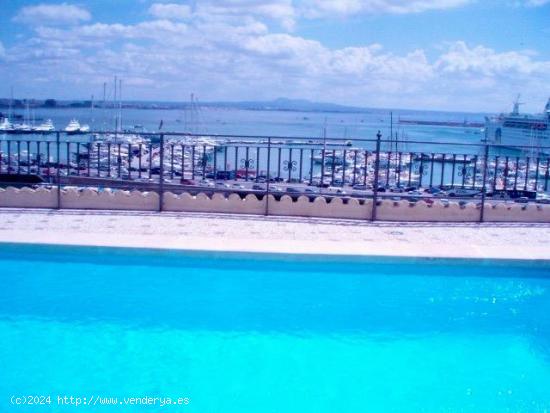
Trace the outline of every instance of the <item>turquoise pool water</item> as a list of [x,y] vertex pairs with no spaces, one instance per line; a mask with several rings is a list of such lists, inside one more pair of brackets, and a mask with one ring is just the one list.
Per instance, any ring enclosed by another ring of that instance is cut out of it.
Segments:
[[[383,259],[196,253],[145,250],[1,245],[0,253],[0,412],[80,411],[187,412],[550,412],[550,263],[539,262]],[[58,395],[84,399],[117,397],[117,405],[58,405]],[[188,398],[188,405],[126,405],[130,398]],[[51,404],[38,406],[9,405],[12,396],[51,395]]]

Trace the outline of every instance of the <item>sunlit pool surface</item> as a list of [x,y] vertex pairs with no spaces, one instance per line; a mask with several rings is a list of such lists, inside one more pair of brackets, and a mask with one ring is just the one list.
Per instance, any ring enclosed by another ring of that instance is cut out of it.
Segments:
[[[181,406],[86,406],[87,411],[279,412],[550,412],[550,263],[544,262],[397,259],[204,253],[1,244],[0,257],[0,411],[79,411],[85,408],[57,405],[57,396],[148,397],[189,397],[189,404]],[[52,395],[50,406],[9,406],[12,395]]]

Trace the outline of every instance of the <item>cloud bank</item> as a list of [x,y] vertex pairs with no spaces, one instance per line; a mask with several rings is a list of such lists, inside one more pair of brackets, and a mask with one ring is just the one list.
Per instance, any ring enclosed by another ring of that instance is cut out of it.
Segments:
[[[519,50],[497,51],[491,48],[458,40],[441,44],[439,53],[419,48],[398,55],[375,43],[337,48],[331,48],[316,40],[296,35],[291,31],[298,13],[289,0],[222,0],[202,3],[195,7],[172,3],[153,3],[146,11],[150,17],[135,24],[88,22],[92,16],[83,9],[65,4],[57,6],[66,12],[62,19],[37,22],[36,17],[48,15],[52,9],[39,6],[22,8],[15,18],[36,23],[31,35],[16,42],[4,51],[0,43],[0,57],[7,63],[0,72],[10,82],[40,85],[35,89],[55,97],[61,90],[70,95],[61,97],[87,96],[100,90],[103,81],[110,81],[115,74],[123,77],[128,88],[126,96],[138,99],[159,99],[184,100],[193,91],[205,100],[271,99],[283,96],[366,106],[482,110],[506,107],[511,97],[520,92],[542,102],[546,99],[544,86],[550,82],[550,61],[539,57],[533,51]],[[429,1],[374,0],[370,1],[346,0],[338,3],[342,14],[364,12],[378,4],[393,13],[418,12],[437,7],[459,7],[465,0]],[[316,7],[317,13],[328,13],[329,1],[309,0],[301,6]],[[66,25],[79,19],[82,23]]]
[[52,4],[44,4],[33,6],[29,6],[23,7],[13,19],[16,22],[34,25],[63,24],[77,24],[84,21],[89,21],[92,16],[86,9],[75,5],[71,5],[66,3],[56,5]]

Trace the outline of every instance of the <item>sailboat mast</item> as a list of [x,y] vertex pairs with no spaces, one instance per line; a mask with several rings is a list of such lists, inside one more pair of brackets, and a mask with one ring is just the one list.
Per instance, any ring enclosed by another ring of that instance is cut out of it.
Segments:
[[122,131],[122,79],[119,79],[119,123],[120,131]]
[[30,125],[30,106],[28,100],[26,103],[25,118],[24,117],[23,122],[25,125],[27,121]]
[[106,82],[104,82],[103,85],[103,102],[102,106],[103,110],[103,114],[104,130],[106,127],[106,109],[105,111],[106,103]]
[[195,120],[194,101],[194,93],[191,93],[190,98],[190,113],[189,126],[189,130],[191,134],[195,133]]
[[90,112],[92,127],[92,129],[95,122],[94,121],[94,110],[93,112],[94,106],[94,96],[92,93],[91,97],[91,101]]
[[[392,151],[393,145],[393,113],[391,110],[390,115],[390,152]],[[397,146],[397,141],[396,144]]]
[[13,86],[11,86],[10,99],[9,106],[8,117],[8,121],[11,121],[12,116],[13,96]]
[[[114,80],[114,90],[113,107],[116,111],[117,97],[117,78],[115,75]],[[118,131],[118,118],[115,113],[115,132]]]
[[324,120],[323,133],[323,151],[326,151],[326,147],[327,131],[327,118],[326,116]]

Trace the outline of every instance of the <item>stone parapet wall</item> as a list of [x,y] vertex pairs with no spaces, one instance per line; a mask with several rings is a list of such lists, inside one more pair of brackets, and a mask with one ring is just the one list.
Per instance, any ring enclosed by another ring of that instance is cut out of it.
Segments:
[[[211,196],[201,193],[195,196],[188,193],[175,194],[167,191],[163,196],[163,210],[174,212],[200,212],[265,215],[312,217],[367,220],[372,216],[372,200],[360,201],[354,198],[326,198],[322,196],[300,196],[294,199],[286,194],[277,199],[272,195],[262,198],[250,193],[243,198],[236,194],[225,195],[218,193]],[[421,201],[416,202],[383,200],[378,202],[377,211],[377,220],[395,221],[468,222],[478,222],[481,212],[479,202],[443,202],[436,200],[432,203]],[[99,191],[92,188],[81,189],[72,187],[62,189],[60,197],[61,208],[81,209],[156,211],[159,207],[159,195],[155,192],[112,190]],[[550,222],[550,205],[507,203],[486,201],[483,219],[487,222]],[[0,188],[0,207],[25,208],[58,208],[57,188],[20,188]]]
[[291,216],[314,217],[356,219],[370,219],[372,212],[372,200],[367,200],[362,206],[357,198],[348,199],[346,203],[342,198],[332,198],[329,203],[325,197],[317,196],[310,201],[310,197],[304,196],[299,196],[295,202],[289,195],[283,195],[278,202],[273,195],[269,195],[269,215]]
[[62,208],[77,209],[101,209],[124,210],[149,211],[157,211],[160,198],[156,192],[129,191],[113,190],[108,189],[100,191],[90,188],[85,188],[81,189],[75,188],[68,188],[61,191],[61,204]]
[[220,193],[213,194],[211,198],[204,193],[200,193],[195,196],[188,193],[184,193],[177,195],[167,191],[164,195],[163,210],[176,212],[180,211],[195,212],[229,213],[244,214],[265,214],[266,210],[265,200],[259,200],[254,194],[249,194],[243,199],[237,194],[231,194],[226,197]]
[[0,206],[3,207],[39,208],[56,208],[58,204],[57,189],[49,189],[40,187],[36,189],[28,188],[26,187],[19,189],[11,187],[0,188]]
[[377,219],[391,221],[417,221],[421,222],[425,221],[446,222],[477,222],[480,218],[480,209],[473,203],[468,203],[462,206],[457,202],[443,203],[437,199],[431,204],[421,201],[413,203],[405,200],[398,201],[382,200],[377,207]]

